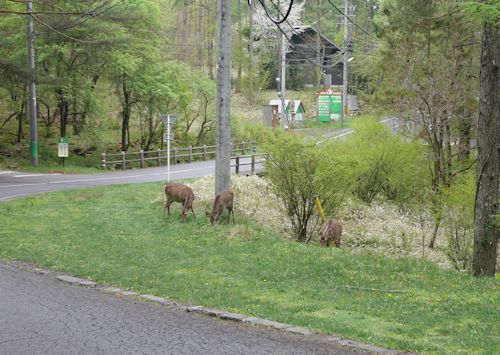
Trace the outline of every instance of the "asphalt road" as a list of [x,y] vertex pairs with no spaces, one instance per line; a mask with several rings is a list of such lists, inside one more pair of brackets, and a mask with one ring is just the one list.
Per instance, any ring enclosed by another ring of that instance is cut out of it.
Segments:
[[302,336],[265,328],[246,325],[191,313],[176,307],[150,304],[123,297],[107,294],[95,288],[69,285],[56,280],[51,276],[23,270],[10,264],[0,264],[0,354],[342,354],[363,353],[358,349],[343,347],[322,336]]

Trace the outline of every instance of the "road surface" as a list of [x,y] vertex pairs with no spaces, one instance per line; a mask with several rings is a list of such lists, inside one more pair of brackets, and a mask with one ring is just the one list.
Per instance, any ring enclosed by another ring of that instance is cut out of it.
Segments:
[[56,280],[49,275],[43,275],[23,270],[10,264],[0,264],[0,354],[209,354],[343,354],[362,353],[358,349],[344,347],[321,336],[301,336],[261,327],[250,326],[230,321],[225,321],[188,312],[179,308],[149,304],[128,298],[103,293],[97,289],[66,284]]

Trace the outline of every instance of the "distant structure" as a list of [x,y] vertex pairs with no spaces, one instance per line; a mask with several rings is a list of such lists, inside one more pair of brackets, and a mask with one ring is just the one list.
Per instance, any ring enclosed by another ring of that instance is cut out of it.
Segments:
[[[280,126],[280,116],[282,109],[281,99],[276,99],[271,101],[270,99],[269,104],[263,106],[264,120],[264,126],[275,128]],[[300,100],[285,100],[285,111],[292,126],[291,128],[295,128],[302,127],[303,123],[303,115],[305,112],[305,108]],[[284,122],[284,126],[289,126],[288,122]]]
[[[317,30],[311,26],[298,26],[295,33],[291,37],[292,46],[291,50],[287,55],[287,62],[290,78],[289,83],[292,81],[300,82],[302,86],[315,84],[311,81],[315,77],[316,47],[316,42]],[[341,49],[320,33],[320,40],[321,52],[324,53],[322,60],[323,67],[322,71],[325,76],[332,79],[327,81],[329,85],[342,85],[343,65],[341,54]]]

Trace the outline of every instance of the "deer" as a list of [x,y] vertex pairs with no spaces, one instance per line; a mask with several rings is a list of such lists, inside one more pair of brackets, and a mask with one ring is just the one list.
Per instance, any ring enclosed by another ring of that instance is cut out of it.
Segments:
[[180,202],[182,206],[181,218],[183,223],[186,222],[186,218],[188,212],[190,209],[195,219],[196,217],[192,206],[194,198],[194,194],[192,190],[189,186],[179,183],[168,183],[165,187],[166,203],[164,209],[164,215],[165,213],[165,208],[168,212],[169,217],[170,213],[169,206],[174,202]]
[[323,224],[320,230],[320,246],[325,247],[330,246],[332,242],[339,248],[341,243],[342,226],[338,220],[330,218]]
[[223,212],[226,207],[229,212],[227,222],[228,224],[232,213],[233,221],[234,225],[234,218],[233,203],[234,195],[233,191],[229,190],[225,190],[218,194],[215,198],[212,210],[210,214],[208,212],[205,214],[209,215],[212,226],[214,226],[216,222],[219,217]]

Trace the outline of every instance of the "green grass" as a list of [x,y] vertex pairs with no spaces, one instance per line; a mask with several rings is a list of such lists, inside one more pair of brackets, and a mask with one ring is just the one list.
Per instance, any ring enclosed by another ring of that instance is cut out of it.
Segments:
[[[164,218],[162,204],[154,201],[163,188],[161,182],[141,185],[125,185],[39,195],[0,204],[0,259],[30,261],[42,267],[64,271],[105,284],[155,295],[182,302],[189,302],[303,326],[316,330],[400,350],[439,353],[496,353],[500,347],[498,332],[500,321],[498,286],[494,278],[478,278],[443,270],[430,263],[414,260],[392,260],[381,257],[352,255],[348,249],[328,249],[286,241],[236,214],[236,226],[219,225],[213,230],[202,210],[196,210],[197,220],[188,214],[188,223],[181,224],[178,204],[171,206],[172,216]],[[382,290],[399,290],[404,292],[386,292]]]

